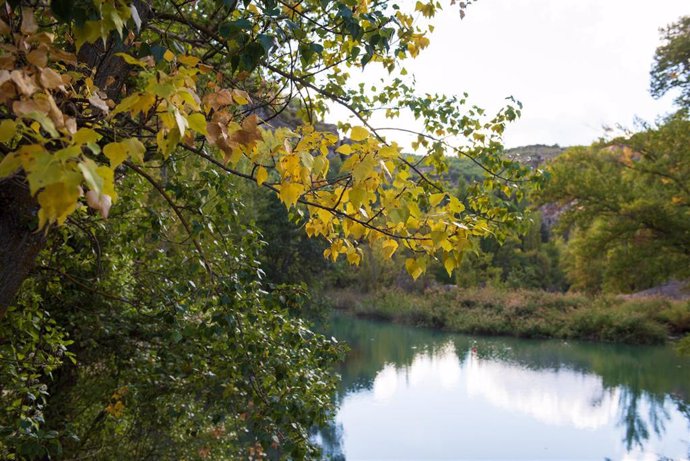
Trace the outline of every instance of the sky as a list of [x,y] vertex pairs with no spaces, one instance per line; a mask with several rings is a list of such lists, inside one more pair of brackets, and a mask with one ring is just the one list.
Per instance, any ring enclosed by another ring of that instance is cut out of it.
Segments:
[[494,111],[503,105],[507,96],[513,96],[524,105],[522,118],[509,127],[504,136],[505,146],[510,147],[532,144],[563,145],[589,144],[605,135],[604,126],[634,128],[635,117],[652,122],[660,116],[673,110],[673,94],[656,101],[649,94],[649,75],[655,50],[660,43],[660,28],[690,13],[690,0],[480,0],[469,6],[463,21],[448,0],[442,0],[445,11],[434,20],[435,30],[430,36],[431,45],[405,67],[416,76],[418,91],[457,94],[468,92],[472,103]]

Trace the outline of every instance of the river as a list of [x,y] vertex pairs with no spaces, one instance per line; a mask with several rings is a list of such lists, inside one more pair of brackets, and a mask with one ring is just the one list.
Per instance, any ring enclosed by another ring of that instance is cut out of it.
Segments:
[[473,337],[412,328],[337,315],[332,319],[329,333],[350,345],[351,350],[338,370],[343,379],[337,396],[339,409],[331,425],[315,434],[314,439],[323,447],[326,460],[415,460],[458,459],[678,460],[690,458],[690,359],[680,357],[669,347],[640,347],[546,340]]

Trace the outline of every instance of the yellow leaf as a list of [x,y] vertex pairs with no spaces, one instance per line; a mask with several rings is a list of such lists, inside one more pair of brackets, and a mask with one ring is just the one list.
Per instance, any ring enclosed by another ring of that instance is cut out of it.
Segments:
[[244,91],[236,89],[232,91],[232,98],[237,104],[242,105],[246,105],[250,103],[248,94]]
[[206,120],[203,114],[199,113],[195,113],[188,116],[187,119],[190,128],[198,133],[203,135],[207,135]]
[[454,258],[449,254],[445,254],[444,257],[443,263],[446,270],[449,276],[451,276],[453,271],[456,267],[456,263],[455,258]]
[[379,150],[379,156],[387,159],[391,159],[395,158],[399,155],[400,149],[395,142],[393,145],[389,146],[385,146],[380,149]]
[[44,228],[46,224],[56,223],[59,225],[63,225],[67,217],[76,209],[80,191],[78,186],[59,182],[48,186],[38,194],[37,200],[40,206],[38,215],[39,219],[39,228]]
[[266,181],[268,177],[268,173],[266,169],[262,166],[259,166],[256,173],[256,177],[255,178],[258,185],[260,186]]
[[391,239],[387,240],[385,240],[382,245],[384,254],[386,258],[390,259],[397,249],[398,248],[398,244],[395,240]]
[[26,173],[29,184],[30,194],[33,196],[42,188],[50,184],[61,182],[63,174],[66,171],[58,166],[54,161],[54,156],[47,152],[44,147],[37,145],[28,145],[22,147],[19,152],[23,168]]
[[141,164],[144,160],[144,156],[146,149],[142,142],[135,138],[129,138],[122,141],[121,140],[121,144],[125,146],[128,156],[136,160]]
[[123,59],[127,64],[134,65],[144,68],[148,65],[144,62],[128,54],[123,52],[118,52],[120,53],[115,53],[115,55]]
[[17,125],[15,121],[10,119],[5,119],[0,122],[0,142],[5,143],[13,139],[16,134]]
[[137,93],[123,99],[115,108],[112,113],[113,116],[122,112],[129,111],[133,116],[138,114],[140,112],[144,113],[148,112],[155,102],[155,95],[148,93]]
[[352,170],[352,176],[355,182],[360,182],[366,179],[370,176],[373,171],[376,164],[375,158],[371,155],[367,155],[366,157],[361,160],[358,164],[356,164]]
[[174,60],[175,56],[170,50],[166,50],[164,54],[163,55],[164,60],[168,61],[166,62],[171,62]]
[[175,119],[178,130],[179,130],[180,136],[182,138],[188,126],[188,122],[186,118],[183,116],[179,110],[175,109],[174,112]]
[[343,144],[336,149],[336,153],[337,152],[344,155],[350,155],[352,152],[352,147],[348,144]]
[[367,191],[362,187],[354,187],[349,190],[348,196],[349,200],[353,207],[359,208],[361,204],[365,201],[367,195]]
[[435,207],[436,206],[444,199],[445,195],[445,193],[438,193],[434,194],[429,195],[429,201],[431,205]]
[[197,57],[188,55],[180,55],[182,56],[178,56],[178,62],[184,65],[189,67],[193,67],[197,65],[200,61],[201,60]]
[[73,136],[73,144],[77,145],[81,145],[85,144],[94,143],[101,139],[103,137],[94,130],[89,128],[80,128]]
[[103,149],[104,155],[109,159],[111,168],[115,168],[121,164],[127,159],[128,155],[126,146],[119,142],[115,142],[106,145]]
[[80,27],[74,27],[75,46],[78,51],[84,43],[92,43],[102,37],[103,32],[102,25],[102,21],[98,20],[88,20]]
[[369,133],[367,129],[363,127],[359,126],[354,126],[351,130],[350,138],[354,141],[361,141],[369,137]]
[[299,198],[304,192],[304,186],[300,184],[292,183],[285,183],[280,186],[279,196],[280,200],[288,207],[295,206]]
[[423,261],[419,259],[407,258],[405,264],[406,270],[413,278],[415,280],[421,276],[424,271]]
[[349,263],[353,265],[359,265],[361,260],[361,257],[356,250],[356,249],[352,248],[347,251],[347,252],[346,256]]
[[135,101],[131,108],[131,113],[133,116],[138,114],[140,112],[144,114],[148,112],[155,102],[155,95],[148,93],[142,93]]
[[464,204],[458,199],[454,196],[451,196],[450,199],[449,204],[449,208],[451,212],[456,213],[461,213],[465,208]]
[[234,166],[241,160],[242,156],[242,150],[238,148],[232,148],[228,151],[224,152],[224,159],[225,163]]
[[97,168],[96,172],[102,180],[103,184],[102,188],[101,193],[107,195],[111,197],[113,202],[117,200],[117,194],[115,190],[114,181],[114,170],[106,166],[102,165]]

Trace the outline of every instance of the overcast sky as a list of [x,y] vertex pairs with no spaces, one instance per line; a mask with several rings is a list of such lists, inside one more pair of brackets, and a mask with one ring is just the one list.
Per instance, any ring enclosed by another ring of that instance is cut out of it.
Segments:
[[498,109],[506,96],[514,96],[524,104],[523,117],[506,131],[505,144],[509,147],[538,143],[562,145],[589,144],[604,134],[603,125],[632,127],[635,115],[649,121],[672,110],[672,96],[656,101],[649,94],[649,73],[654,52],[660,41],[659,29],[690,12],[690,0],[480,0],[468,7],[466,18],[461,21],[456,9],[444,0],[445,12],[433,21],[436,27],[431,37],[431,45],[415,60],[408,63],[407,68],[417,76],[417,90],[450,94],[469,93],[472,102],[488,109]]

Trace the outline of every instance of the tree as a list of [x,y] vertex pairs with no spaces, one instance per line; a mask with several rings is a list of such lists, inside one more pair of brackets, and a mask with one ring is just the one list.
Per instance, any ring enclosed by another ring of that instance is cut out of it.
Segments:
[[644,289],[674,277],[687,277],[690,264],[690,162],[689,142],[690,122],[680,113],[670,117],[658,127],[649,127],[638,133],[606,143],[570,149],[550,164],[551,179],[539,197],[543,202],[558,202],[565,208],[558,226],[571,231],[566,257],[566,270],[575,288],[597,291],[603,288],[613,291],[632,291]]
[[[265,291],[254,255],[259,247],[253,227],[233,221],[244,202],[230,176],[273,192],[288,210],[302,218],[307,235],[326,238],[325,257],[360,263],[363,241],[391,257],[401,246],[410,252],[404,266],[416,279],[434,257],[450,272],[460,264],[463,251],[473,239],[489,236],[503,239],[520,224],[521,212],[504,206],[532,177],[528,170],[501,157],[500,137],[507,123],[519,116],[520,106],[512,103],[491,118],[459,96],[415,95],[413,82],[405,79],[404,61],[428,46],[429,20],[441,10],[439,2],[417,2],[411,12],[394,3],[359,1],[212,0],[143,2],[136,0],[6,1],[0,14],[0,205],[0,321],[2,328],[3,381],[12,383],[0,433],[7,437],[4,455],[45,456],[66,448],[117,457],[117,443],[89,444],[125,430],[127,450],[162,447],[149,437],[163,430],[170,447],[196,449],[201,458],[207,447],[189,442],[220,424],[203,416],[223,407],[235,428],[217,459],[249,450],[302,456],[309,447],[305,429],[327,415],[328,365],[337,352],[333,344],[313,334],[292,314],[290,294]],[[96,393],[72,428],[81,442],[70,445],[65,426],[45,431],[44,414],[51,395],[86,396],[94,371],[114,366],[101,389],[111,392],[108,403]],[[480,187],[473,187],[465,205],[434,179],[447,169],[446,153],[465,157],[488,173]],[[369,120],[376,109],[393,118],[405,111],[415,116],[421,127],[413,146],[421,156],[410,157]],[[319,129],[330,103],[350,109],[357,123],[339,125],[350,138],[342,141],[332,131]],[[382,66],[390,76],[375,85],[351,85],[350,72],[371,65]],[[127,400],[162,402],[160,407],[127,415]],[[130,422],[147,415],[149,433],[132,435]],[[70,346],[76,350],[77,368],[59,367]],[[296,109],[300,124],[285,123],[288,108]],[[342,159],[338,172],[330,169],[336,155]],[[65,375],[53,382],[46,377],[57,370]],[[243,405],[256,409],[248,415],[235,410]],[[175,457],[174,450],[147,456]],[[151,383],[165,383],[158,395]]]
[[658,98],[670,91],[677,88],[681,91],[675,102],[681,107],[687,108],[690,104],[690,16],[685,16],[661,31],[664,43],[657,48],[651,73],[651,92],[654,97]]
[[[154,188],[160,189],[160,177],[145,172],[149,165],[163,165],[176,155],[196,155],[211,167],[247,178],[276,192],[287,208],[302,202],[309,214],[308,235],[323,235],[332,243],[326,254],[334,259],[343,254],[354,264],[362,258],[355,241],[363,238],[397,247],[399,242],[422,256],[409,260],[410,274],[420,275],[430,254],[442,258],[449,269],[457,266],[463,242],[475,235],[502,234],[502,224],[515,219],[487,196],[478,197],[479,210],[470,213],[402,155],[397,143],[387,143],[369,123],[366,115],[378,104],[386,106],[391,117],[406,109],[422,121],[427,134],[421,133],[417,147],[426,148],[426,159],[434,169],[445,169],[444,152],[450,150],[473,159],[491,172],[488,187],[507,187],[526,178],[526,171],[497,156],[498,136],[519,111],[509,106],[488,122],[480,121],[481,109],[459,110],[466,100],[437,95],[415,98],[411,86],[397,77],[372,95],[346,86],[350,68],[377,61],[390,72],[403,72],[398,60],[416,54],[429,43],[411,15],[385,3],[302,2],[297,6],[284,2],[200,2],[143,4],[101,0],[77,2],[54,1],[49,8],[23,3],[7,10],[1,25],[6,45],[2,74],[4,118],[0,132],[6,154],[0,168],[0,178],[26,180],[30,196],[38,202],[38,226],[42,231],[64,223],[84,201],[105,218],[117,198],[116,183],[125,170],[147,177]],[[296,95],[300,95],[307,122],[325,113],[327,100],[346,106],[360,119],[350,132],[351,143],[338,146],[337,136],[306,125],[295,129],[264,129]],[[348,157],[337,177],[328,179],[329,154],[335,149]],[[1,266],[23,275],[34,251],[26,251],[26,263],[10,253]],[[10,196],[7,221],[21,219],[23,202]],[[1,304],[7,306],[18,283],[3,283]],[[439,5],[419,2],[415,8],[426,17],[434,16]],[[471,141],[469,147],[453,147],[445,139],[462,135]],[[40,239],[21,238],[29,245],[40,247]],[[44,30],[47,23],[61,32],[57,36]],[[420,196],[435,192],[431,201],[420,202]],[[19,231],[6,233],[8,239]]]
[[[328,368],[338,356],[338,343],[312,333],[298,315],[304,294],[287,288],[271,289],[257,277],[261,247],[257,230],[244,224],[240,211],[244,200],[233,176],[207,176],[191,182],[172,180],[167,186],[181,205],[206,209],[194,226],[213,227],[217,232],[199,234],[198,243],[206,252],[219,280],[213,285],[205,280],[181,225],[169,221],[170,210],[164,200],[149,192],[146,180],[136,175],[125,178],[122,199],[144,202],[145,207],[117,207],[104,226],[98,216],[75,217],[75,226],[66,226],[51,234],[50,249],[39,253],[36,273],[0,326],[0,382],[4,383],[0,419],[0,459],[68,458],[95,457],[99,459],[235,459],[264,454],[296,458],[317,456],[308,442],[309,428],[324,423],[331,413],[335,378]],[[203,182],[210,199],[200,198],[199,187]]]

